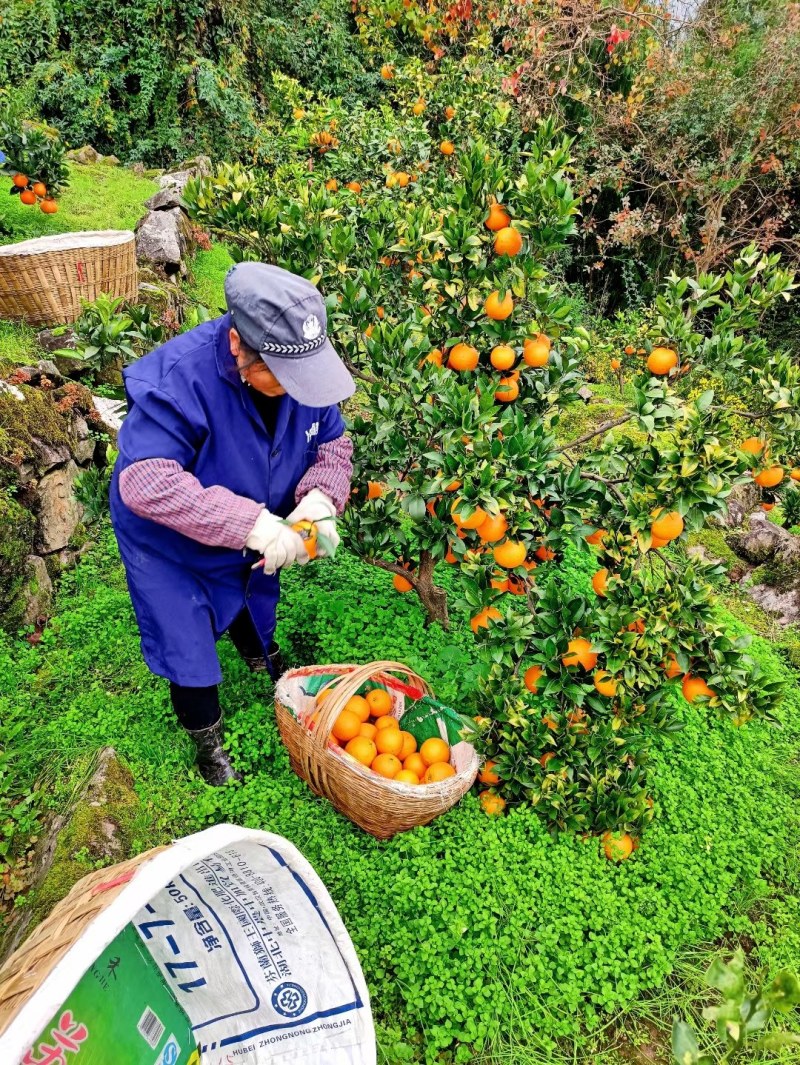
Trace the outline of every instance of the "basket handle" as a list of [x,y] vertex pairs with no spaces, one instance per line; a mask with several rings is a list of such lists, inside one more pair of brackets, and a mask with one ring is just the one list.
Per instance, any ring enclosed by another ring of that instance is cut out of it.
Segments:
[[326,749],[335,721],[350,699],[355,695],[365,682],[378,679],[385,673],[396,672],[404,674],[415,686],[419,686],[425,694],[431,694],[432,690],[426,681],[404,664],[391,661],[377,661],[358,667],[342,675],[328,686],[333,688],[333,694],[326,698],[318,712],[319,716],[316,726],[311,734],[311,744],[318,754]]

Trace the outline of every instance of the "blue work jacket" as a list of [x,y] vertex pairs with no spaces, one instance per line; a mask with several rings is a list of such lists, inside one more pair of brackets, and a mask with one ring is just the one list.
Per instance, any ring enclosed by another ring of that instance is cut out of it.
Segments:
[[295,487],[316,459],[319,445],[340,437],[345,427],[338,407],[314,408],[304,406],[285,395],[280,406],[274,436],[270,437],[240,376],[229,345],[230,316],[226,315],[172,339],[128,368],[123,374],[129,410],[119,433],[119,453],[110,488],[111,514],[141,635],[143,655],[151,671],[184,686],[208,686],[222,679],[214,644],[246,605],[266,650],[272,641],[280,579],[251,568],[259,556],[253,552],[204,545],[165,526],[134,514],[121,500],[118,475],[131,464],[154,457],[173,460],[196,477],[204,487],[221,485],[264,506],[284,518],[295,508]]

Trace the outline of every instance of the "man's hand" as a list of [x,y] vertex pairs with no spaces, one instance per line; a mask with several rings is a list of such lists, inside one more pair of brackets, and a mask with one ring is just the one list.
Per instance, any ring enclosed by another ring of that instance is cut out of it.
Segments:
[[[302,521],[310,521],[317,526],[319,534],[329,542],[333,552],[339,547],[340,539],[336,526],[336,508],[331,499],[318,489],[312,489],[300,502],[286,520],[292,525]],[[321,545],[318,551],[318,557],[327,557],[324,549]]]
[[296,562],[302,566],[310,560],[302,537],[296,532],[284,520],[265,509],[260,514],[246,541],[247,547],[260,553],[264,558],[264,573],[273,574],[279,569],[286,568]]

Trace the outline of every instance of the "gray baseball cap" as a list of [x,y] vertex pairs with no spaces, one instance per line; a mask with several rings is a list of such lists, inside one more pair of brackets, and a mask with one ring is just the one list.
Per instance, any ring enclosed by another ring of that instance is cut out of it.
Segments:
[[225,278],[225,296],[232,324],[247,345],[259,353],[280,384],[293,399],[306,406],[323,407],[341,402],[354,393],[356,384],[327,337],[327,319],[323,300],[317,288],[304,278],[272,265],[253,262],[242,262],[232,267]]

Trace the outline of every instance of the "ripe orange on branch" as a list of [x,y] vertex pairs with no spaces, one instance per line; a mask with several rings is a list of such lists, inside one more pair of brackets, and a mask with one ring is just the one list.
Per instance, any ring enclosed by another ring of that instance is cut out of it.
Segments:
[[569,641],[567,653],[562,658],[562,664],[567,667],[571,667],[579,665],[585,670],[589,671],[594,669],[597,663],[598,657],[597,653],[592,651],[590,642],[584,638],[575,638]]
[[41,201],[40,208],[43,213],[50,214],[55,214],[58,210],[58,206],[55,200],[51,197],[47,197]]
[[452,155],[455,151],[455,146],[452,141],[445,140],[440,143],[439,149],[441,153],[446,156]]
[[685,525],[683,518],[676,510],[665,514],[658,512],[651,526],[651,536],[666,543],[678,538],[683,533]]
[[520,392],[516,377],[510,376],[501,379],[497,389],[494,394],[495,399],[499,402],[504,403],[509,403],[515,401],[519,396]]
[[489,816],[498,816],[502,813],[506,806],[505,800],[500,796],[489,791],[485,791],[479,794],[479,800],[485,814]]
[[503,321],[510,317],[513,312],[514,304],[510,292],[506,291],[503,297],[501,298],[499,291],[495,289],[487,298],[484,304],[484,311],[491,320],[498,321]]
[[749,454],[756,455],[760,454],[765,449],[765,442],[757,437],[753,436],[744,440],[739,449]]
[[393,577],[393,585],[396,590],[401,593],[409,592],[413,590],[413,585],[404,577],[396,573]]
[[40,181],[33,184],[33,191],[36,196],[40,198],[46,197],[47,193],[47,187],[45,183]]
[[506,226],[498,231],[494,240],[494,251],[499,256],[504,256],[514,257],[521,251],[523,244],[522,236],[519,231],[512,226]]
[[502,371],[510,370],[513,367],[516,360],[516,354],[513,348],[508,345],[499,345],[492,349],[490,356],[490,361],[492,366],[496,369]]
[[508,523],[502,514],[490,515],[477,527],[477,532],[480,540],[485,543],[494,543],[502,539],[506,533],[508,528]]
[[675,351],[671,349],[663,347],[656,347],[651,352],[647,360],[647,365],[648,369],[653,375],[660,376],[668,375],[672,369],[676,367],[678,363],[678,357]]
[[472,371],[477,367],[479,360],[479,356],[477,350],[473,347],[465,343],[458,343],[450,351],[447,364],[449,368],[458,371]]
[[773,466],[764,469],[754,476],[755,482],[764,488],[772,488],[780,484],[784,477],[784,471],[782,467],[778,466]]
[[479,782],[488,785],[497,785],[500,781],[500,776],[494,771],[495,761],[487,760],[478,775]]
[[528,691],[535,694],[538,689],[538,682],[544,674],[544,670],[539,665],[535,665],[528,668],[524,675],[524,684]]
[[539,337],[526,339],[523,350],[523,358],[526,364],[535,368],[541,368],[548,364],[550,353],[550,344],[544,339]]
[[486,607],[470,619],[470,626],[473,632],[476,636],[479,629],[484,628],[488,629],[491,621],[502,620],[502,615],[497,608],[491,607]]
[[607,584],[609,572],[607,568],[603,568],[595,572],[591,580],[592,586],[596,594],[600,597],[606,597],[607,593]]
[[507,540],[493,549],[493,556],[496,563],[505,569],[513,569],[522,565],[525,560],[527,553],[527,549],[524,543]]
[[459,506],[461,499],[459,496],[454,502],[451,511],[451,515],[455,523],[462,529],[475,530],[479,529],[488,516],[482,508],[477,507],[469,517],[462,518],[459,513]]
[[21,193],[19,198],[21,203],[28,205],[32,205],[36,204],[37,200],[36,194],[34,193],[32,189],[24,189]]
[[716,694],[707,684],[705,680],[701,678],[687,673],[684,677],[682,684],[682,692],[684,697],[688,702],[692,703],[699,697],[713,698]]
[[608,697],[614,697],[617,689],[617,681],[605,670],[598,670],[594,675],[593,682],[595,689],[602,695]]
[[498,232],[510,226],[511,220],[509,215],[503,205],[495,202],[491,204],[488,215],[485,221],[487,228],[494,232]]

